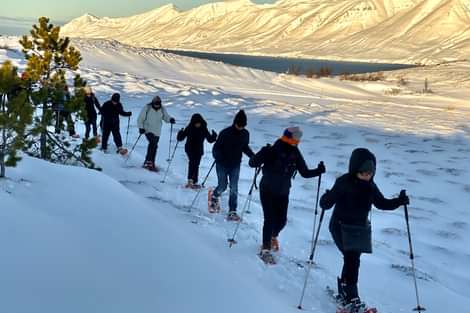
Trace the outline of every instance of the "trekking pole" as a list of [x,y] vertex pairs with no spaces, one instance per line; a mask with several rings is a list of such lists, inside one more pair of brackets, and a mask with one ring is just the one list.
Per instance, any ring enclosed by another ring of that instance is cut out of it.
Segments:
[[257,167],[255,171],[254,178],[253,176],[253,181],[249,190],[248,196],[245,202],[242,210],[241,213],[239,221],[238,220],[233,234],[231,238],[228,239],[230,249],[232,245],[237,243],[238,242],[234,239],[237,233],[242,220],[247,207],[251,202],[252,197],[252,193],[255,188],[257,188],[256,185],[256,180],[259,173],[260,173],[261,167]]
[[173,124],[171,124],[170,129],[170,133],[169,148],[169,152],[167,162],[170,162],[171,158],[170,156],[171,154],[171,150],[172,138],[173,128]]
[[303,287],[299,304],[297,308],[302,311],[302,306],[303,300],[305,293],[310,272],[313,265],[314,254],[315,252],[319,236],[321,225],[323,220],[324,214],[325,211],[322,209],[320,216],[319,224],[317,230],[314,241],[309,258],[308,264],[307,268]]
[[128,138],[130,123],[130,115],[128,118],[128,122],[126,136],[125,144],[127,147],[128,142]]
[[201,185],[201,187],[197,192],[188,210],[188,212],[192,212],[191,211],[203,188],[211,172],[214,167],[216,162],[214,160],[210,168]]
[[[314,216],[313,230],[312,234],[311,245],[311,250],[313,249],[314,239],[315,234],[317,217],[318,213],[318,206],[320,189],[321,181],[322,174],[320,174],[318,180],[317,191],[315,207]],[[322,161],[319,163],[323,165],[323,161]]]
[[167,177],[170,167],[175,155],[175,153],[177,149],[179,142],[178,140],[174,148],[173,152],[169,161],[167,167],[163,180],[162,179],[161,183],[164,183]]
[[142,135],[143,134],[139,134],[139,135],[132,148],[125,161],[126,164],[128,160],[129,160],[130,156],[134,150],[136,146]]
[[426,309],[420,305],[416,275],[414,260],[414,255],[412,245],[411,235],[410,231],[409,220],[407,205],[408,204],[404,204],[405,219],[406,221],[408,238],[410,254],[410,261],[411,259],[413,277],[417,303],[417,307],[412,310],[420,313],[425,311]]

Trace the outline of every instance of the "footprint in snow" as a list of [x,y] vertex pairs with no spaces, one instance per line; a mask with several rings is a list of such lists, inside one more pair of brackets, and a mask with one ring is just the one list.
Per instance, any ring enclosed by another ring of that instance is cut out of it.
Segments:
[[433,177],[438,176],[438,173],[434,171],[425,169],[418,169],[415,171],[419,174],[426,176]]
[[[391,268],[395,270],[399,271],[403,273],[407,276],[413,276],[413,271],[411,267],[412,266],[408,266],[397,264],[391,264]],[[417,268],[415,272],[416,274],[416,278],[421,280],[428,281],[435,281],[434,277],[431,275],[421,271]]]
[[455,240],[460,239],[460,236],[457,234],[456,233],[444,230],[440,230],[435,232],[437,236],[442,237],[440,238]]
[[407,236],[407,234],[404,230],[392,227],[386,227],[388,228],[383,228],[381,231],[382,233],[387,235],[398,236],[402,237]]

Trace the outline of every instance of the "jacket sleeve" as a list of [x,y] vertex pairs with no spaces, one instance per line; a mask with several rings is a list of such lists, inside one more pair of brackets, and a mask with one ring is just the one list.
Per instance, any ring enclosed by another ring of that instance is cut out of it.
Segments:
[[320,201],[320,206],[323,210],[327,210],[332,208],[337,202],[338,200],[341,196],[341,189],[339,181],[337,179],[331,190],[326,190],[326,192],[321,196]]
[[180,130],[177,134],[177,141],[182,141],[187,137],[188,133],[188,129],[189,127],[184,128],[186,129]]
[[247,132],[245,141],[244,145],[242,149],[243,153],[244,153],[250,158],[254,156],[255,155],[251,148],[249,146],[249,133]]
[[210,134],[207,128],[206,126],[205,133],[205,137],[208,142],[211,143],[215,142],[217,138],[217,134],[216,133],[214,137],[211,133]]
[[320,172],[316,169],[309,169],[306,164],[304,159],[300,151],[298,151],[297,168],[298,171],[302,177],[306,178],[310,178],[315,177],[320,175]]
[[389,199],[385,198],[374,182],[373,189],[373,203],[375,207],[381,210],[394,210],[400,206],[400,202],[398,198]]
[[267,158],[270,150],[269,146],[264,146],[260,151],[250,158],[249,162],[249,166],[253,168],[261,167],[266,161]]
[[172,118],[168,113],[165,107],[163,106],[161,107],[162,113],[162,119],[167,123],[169,123],[171,118]]
[[224,141],[225,139],[225,134],[223,130],[219,135],[213,147],[212,153],[214,158],[217,162],[219,162],[223,159],[222,150],[223,147],[225,143]]
[[101,111],[101,107],[99,102],[96,96],[94,94],[93,96],[93,102],[95,106],[98,110],[100,113]]
[[131,116],[131,112],[128,112],[124,111],[123,107],[121,103],[119,103],[119,108],[118,110],[120,115],[125,116]]
[[137,124],[138,128],[140,129],[144,129],[145,127],[144,128],[145,117],[148,109],[146,104],[146,106],[143,107],[138,117]]

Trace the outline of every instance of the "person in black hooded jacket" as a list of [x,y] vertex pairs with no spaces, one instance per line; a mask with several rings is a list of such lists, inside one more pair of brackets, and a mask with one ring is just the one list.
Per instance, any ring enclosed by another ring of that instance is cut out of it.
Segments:
[[[338,178],[331,190],[327,190],[320,200],[320,205],[323,210],[327,210],[335,206],[329,225],[330,232],[336,245],[343,255],[344,261],[341,276],[338,280],[338,292],[345,303],[356,304],[360,303],[357,285],[360,265],[360,255],[364,252],[371,253],[370,222],[368,218],[372,205],[382,210],[393,210],[404,204],[409,204],[409,199],[403,189],[398,197],[391,199],[385,198],[373,180],[376,169],[376,158],[370,151],[364,148],[358,148],[352,152],[349,163],[349,172]],[[352,239],[363,242],[358,245],[347,243],[353,238],[347,229],[353,227],[361,229],[366,233],[367,240],[359,239]]]
[[303,178],[310,178],[318,176],[327,171],[321,162],[316,169],[309,169],[298,147],[302,134],[300,127],[290,127],[285,130],[283,136],[275,142],[272,146],[268,145],[264,147],[250,159],[249,164],[252,167],[262,167],[263,175],[260,184],[260,198],[263,209],[264,216],[263,233],[263,244],[261,249],[260,256],[266,263],[276,263],[270,251],[279,251],[279,243],[277,237],[286,224],[291,180],[297,170]]
[[186,186],[188,188],[201,188],[198,184],[198,179],[199,167],[202,156],[204,153],[204,140],[206,140],[210,143],[215,142],[217,138],[217,133],[213,130],[209,133],[206,122],[200,114],[197,113],[192,115],[190,122],[187,127],[180,130],[177,135],[177,140],[182,141],[187,138],[185,145],[185,151],[189,159],[188,172],[188,182]]
[[84,98],[86,113],[85,127],[86,127],[85,135],[85,139],[89,138],[91,128],[93,128],[93,135],[98,142],[97,123],[97,113],[95,107],[101,113],[101,107],[99,101],[95,95],[92,91],[91,87],[87,86],[83,89],[85,93]]
[[122,146],[122,141],[120,133],[120,124],[119,115],[130,117],[133,113],[124,111],[123,107],[120,101],[120,93],[114,93],[109,101],[105,102],[101,108],[102,118],[103,136],[102,141],[102,145],[101,150],[106,151],[107,149],[108,139],[111,132],[113,134],[113,138],[117,148],[117,153],[122,153],[123,155],[125,150]]
[[249,145],[249,132],[245,128],[247,124],[247,117],[244,110],[240,110],[234,118],[233,125],[222,130],[213,147],[212,153],[216,163],[216,168],[218,180],[218,185],[214,190],[211,196],[211,204],[214,211],[220,210],[219,199],[220,195],[226,190],[228,182],[230,182],[229,211],[227,219],[231,221],[237,221],[241,218],[236,214],[238,193],[238,184],[242,154],[245,153],[250,159],[254,154]]

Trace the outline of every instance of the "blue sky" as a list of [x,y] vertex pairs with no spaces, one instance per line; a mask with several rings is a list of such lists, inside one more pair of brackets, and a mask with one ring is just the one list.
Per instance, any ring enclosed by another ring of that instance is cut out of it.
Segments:
[[[32,17],[47,16],[56,20],[65,20],[82,15],[86,13],[91,13],[98,16],[107,16],[112,17],[123,16],[127,16],[148,11],[169,3],[173,3],[179,8],[184,10],[192,8],[208,2],[218,2],[209,0],[114,0],[110,1],[88,0],[49,0],[45,1],[31,0],[1,0],[0,11],[0,17]],[[272,3],[276,0],[251,0],[255,3]]]

